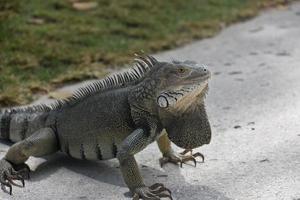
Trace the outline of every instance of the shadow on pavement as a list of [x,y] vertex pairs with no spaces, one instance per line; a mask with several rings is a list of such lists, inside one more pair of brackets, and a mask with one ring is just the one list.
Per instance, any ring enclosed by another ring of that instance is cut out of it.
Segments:
[[[47,161],[38,166],[36,170],[31,174],[31,182],[39,181],[49,176],[54,173],[60,168],[66,168],[69,170],[96,180],[102,182],[113,185],[122,187],[126,187],[123,181],[121,174],[119,170],[119,165],[117,160],[105,161],[101,162],[85,161],[74,159],[64,155],[60,153],[46,157],[45,158]],[[161,171],[157,169],[144,165],[140,164],[141,173],[144,179],[147,184],[152,184],[158,182],[164,183],[173,192],[172,195],[174,199],[181,200],[230,200],[230,199],[220,192],[210,187],[202,185],[192,185],[186,182],[184,177],[181,174],[179,167],[173,165],[171,170],[167,170]],[[130,198],[130,193],[126,192],[124,197]]]

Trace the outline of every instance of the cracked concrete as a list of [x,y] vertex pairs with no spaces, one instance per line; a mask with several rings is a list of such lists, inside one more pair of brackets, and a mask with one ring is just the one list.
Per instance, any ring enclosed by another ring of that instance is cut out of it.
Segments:
[[[207,64],[214,75],[210,83],[210,90],[207,100],[207,107],[213,130],[213,138],[211,144],[197,149],[206,155],[206,162],[198,164],[196,168],[190,165],[185,165],[182,169],[172,165],[168,165],[161,169],[158,163],[159,153],[155,144],[151,145],[137,156],[145,182],[149,184],[156,182],[162,182],[173,191],[174,200],[228,200],[232,199],[251,200],[300,200],[300,62],[300,3],[294,3],[284,10],[270,10],[251,20],[244,23],[237,24],[225,29],[216,37],[199,41],[183,47],[156,55],[160,59],[164,60],[177,59],[188,59]],[[0,199],[19,200],[64,199],[62,200],[128,199],[128,190],[123,183],[116,160],[104,162],[89,162],[75,160],[60,154],[43,159],[31,158],[28,162],[34,171],[31,180],[26,182],[26,188],[15,188],[13,197],[0,192]],[[8,148],[7,144],[0,143],[1,157]],[[70,91],[77,86],[63,88],[62,91]],[[44,97],[39,101],[47,101]]]

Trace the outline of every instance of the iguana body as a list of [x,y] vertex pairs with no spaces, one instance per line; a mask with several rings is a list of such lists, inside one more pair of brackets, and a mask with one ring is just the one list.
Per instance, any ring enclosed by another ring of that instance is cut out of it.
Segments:
[[172,197],[168,190],[161,184],[155,184],[150,187],[145,186],[139,171],[134,155],[142,150],[151,143],[157,140],[164,157],[161,163],[170,162],[182,162],[195,159],[192,155],[187,156],[175,154],[172,149],[167,134],[162,134],[162,130],[166,128],[170,139],[183,148],[191,149],[210,142],[210,128],[204,107],[203,99],[207,89],[207,80],[210,74],[204,67],[195,67],[195,63],[185,62],[177,62],[169,63],[159,62],[152,57],[147,57],[139,57],[136,67],[127,72],[98,81],[87,87],[80,89],[70,98],[50,106],[43,105],[39,106],[6,110],[0,114],[0,132],[1,138],[10,140],[17,143],[10,148],[5,156],[0,162],[0,180],[3,190],[6,186],[10,188],[14,184],[13,180],[23,180],[24,176],[28,171],[24,162],[31,156],[42,156],[61,151],[75,158],[86,160],[104,160],[114,158],[118,158],[125,183],[134,195],[134,199],[158,199],[162,197]]

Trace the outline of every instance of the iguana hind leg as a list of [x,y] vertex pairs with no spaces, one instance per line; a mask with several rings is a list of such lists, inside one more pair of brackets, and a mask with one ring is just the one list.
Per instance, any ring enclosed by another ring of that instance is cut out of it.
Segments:
[[[30,169],[24,162],[31,156],[35,156],[37,157],[47,155],[56,152],[58,149],[57,139],[55,134],[51,128],[44,128],[37,131],[32,135],[28,138],[25,139],[11,146],[4,158],[0,160],[0,181],[2,190],[11,194],[12,192],[12,185],[17,186],[22,186],[15,183],[14,180],[20,180],[22,183],[23,188],[24,186],[24,179],[29,176]],[[10,189],[7,192],[7,186]]]
[[[160,150],[163,155],[163,157],[159,159],[159,161],[162,168],[163,166],[163,165],[169,162],[172,163],[177,164],[179,163],[182,168],[182,164],[189,161],[193,161],[196,167],[197,160],[196,162],[196,157],[201,157],[203,162],[204,162],[204,156],[199,152],[192,154],[192,150],[185,150],[181,153],[178,153],[173,150],[171,146],[171,142],[168,137],[166,132],[165,132],[158,138],[157,143]],[[185,154],[189,153],[190,152],[189,156]]]

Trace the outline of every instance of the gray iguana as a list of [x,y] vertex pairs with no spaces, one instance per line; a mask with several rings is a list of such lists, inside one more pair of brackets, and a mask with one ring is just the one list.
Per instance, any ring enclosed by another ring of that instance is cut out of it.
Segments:
[[[134,155],[156,140],[163,156],[160,160],[161,165],[169,162],[181,164],[190,160],[196,162],[195,157],[200,156],[204,158],[201,153],[187,154],[191,149],[210,143],[211,131],[204,104],[204,99],[208,89],[208,80],[211,73],[203,66],[199,66],[195,63],[190,61],[178,62],[180,61],[164,62],[157,61],[153,56],[137,56],[135,66],[127,71],[106,77],[76,91],[73,96],[65,100],[58,100],[55,104],[31,106],[7,109],[3,109],[0,115],[0,138],[9,140],[15,143],[9,149],[5,156],[0,161],[0,180],[2,189],[11,194],[13,185],[19,185],[15,181],[20,180],[24,188],[24,180],[29,175],[30,169],[24,162],[31,156],[39,157],[61,151],[74,158],[85,160],[105,160],[115,158],[119,159],[120,167],[124,181],[132,193],[134,200],[140,199],[159,199],[165,197],[172,199],[170,191],[162,183],[157,183],[149,187],[145,185],[139,171]],[[186,150],[181,154],[177,154],[171,147],[171,141]]]

